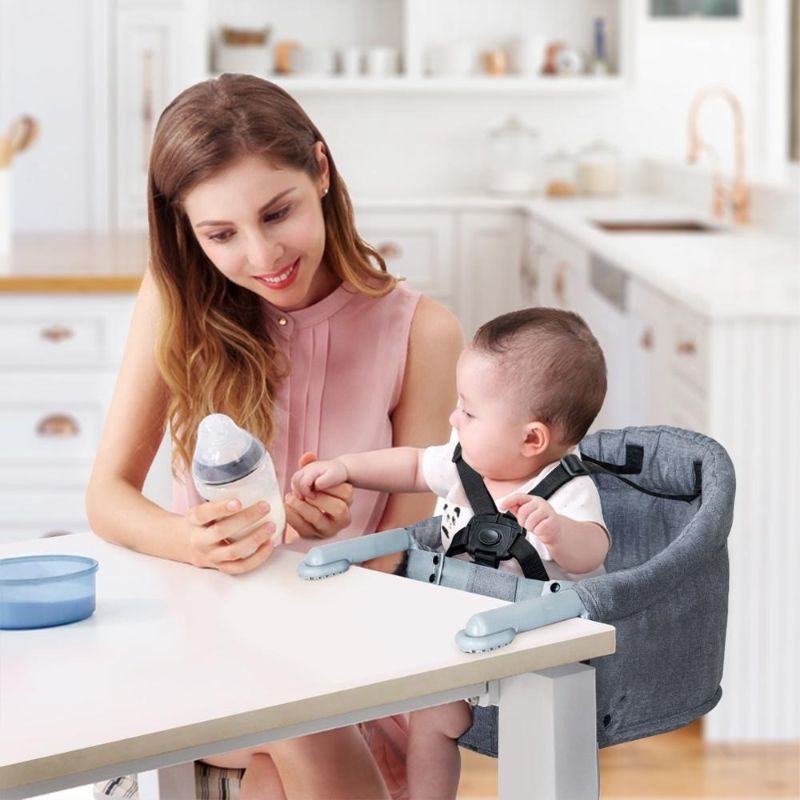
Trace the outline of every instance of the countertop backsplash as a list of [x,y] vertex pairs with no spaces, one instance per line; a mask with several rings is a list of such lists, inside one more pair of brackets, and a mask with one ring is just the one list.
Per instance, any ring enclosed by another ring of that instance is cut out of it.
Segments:
[[[744,175],[751,194],[750,222],[747,227],[781,236],[800,237],[800,164],[785,167],[773,174]],[[685,203],[688,210],[707,215],[711,204],[713,178],[709,169],[665,160],[645,159],[635,165],[636,182],[643,191],[666,196]],[[723,183],[727,186],[730,180],[728,175],[722,174]]]

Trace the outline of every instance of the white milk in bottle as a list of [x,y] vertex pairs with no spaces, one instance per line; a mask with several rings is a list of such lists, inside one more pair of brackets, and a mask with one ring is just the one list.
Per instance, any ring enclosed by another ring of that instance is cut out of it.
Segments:
[[261,442],[247,431],[239,427],[227,415],[215,413],[207,416],[200,422],[192,465],[192,476],[198,492],[204,500],[213,501],[230,498],[238,499],[243,509],[263,500],[270,504],[270,512],[255,523],[237,532],[230,539],[239,539],[266,521],[272,521],[277,529],[272,538],[274,545],[281,543],[285,527],[285,512],[282,498],[271,457]]

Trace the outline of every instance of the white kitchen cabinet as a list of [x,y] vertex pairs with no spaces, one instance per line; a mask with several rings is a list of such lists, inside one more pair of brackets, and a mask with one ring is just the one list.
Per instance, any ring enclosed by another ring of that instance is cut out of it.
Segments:
[[539,282],[538,297],[540,305],[575,311],[580,314],[584,313],[586,301],[586,287],[588,263],[588,253],[585,248],[554,229],[550,229],[544,238],[538,261],[538,274]]
[[[609,395],[594,427],[666,424],[700,432],[718,440],[728,450],[736,470],[737,490],[730,541],[730,587],[723,702],[704,719],[704,733],[709,741],[797,740],[798,730],[800,651],[787,631],[796,630],[800,593],[795,575],[800,552],[797,530],[799,469],[795,458],[781,456],[800,442],[800,372],[796,355],[800,350],[800,321],[795,314],[747,314],[711,316],[689,307],[680,297],[654,287],[645,277],[629,273],[600,255],[589,252],[587,293],[581,310],[605,350],[609,373]],[[542,304],[574,305],[552,282],[555,243],[562,235],[554,222],[535,214],[528,228],[528,261],[521,273],[523,287]]]
[[708,412],[708,355],[710,344],[707,321],[639,280],[631,280],[629,295],[629,334],[626,346],[630,356],[631,370],[630,379],[631,395],[634,400],[631,410],[631,424],[667,424],[707,433],[709,425]]
[[516,284],[516,276],[519,272],[522,255],[523,216],[515,211],[481,211],[463,211],[458,214],[458,251],[456,277],[458,302],[457,313],[463,325],[466,337],[470,338],[481,324],[492,318],[522,306]]
[[84,505],[85,490],[114,383],[133,304],[132,294],[55,295],[9,294],[0,297],[0,341],[7,343],[0,348],[0,382],[3,386],[0,411],[0,542],[88,529]]
[[519,274],[519,292],[524,305],[539,305],[575,311],[585,319],[603,349],[608,371],[607,398],[591,429],[614,428],[646,424],[668,424],[699,431],[707,431],[707,368],[708,350],[707,327],[703,320],[674,301],[669,300],[640,282],[633,281],[626,272],[614,264],[591,253],[582,245],[534,216],[529,219]]
[[630,369],[630,349],[628,341],[627,292],[628,285],[627,276],[612,265],[596,258],[585,247],[533,216],[528,222],[525,254],[519,275],[520,291],[526,305],[538,305],[574,311],[586,321],[604,351],[608,375],[608,388],[605,401],[591,429],[624,427],[633,423],[631,409],[635,393],[631,390]]
[[40,123],[40,134],[32,147],[13,161],[13,231],[99,229],[109,224],[108,146],[109,110],[108,78],[111,49],[108,36],[112,11],[108,0],[38,0],[32,1],[0,0],[0,124],[4,133],[13,118],[27,113]]
[[529,307],[543,305],[541,299],[541,262],[545,255],[549,228],[541,223],[535,217],[527,216],[525,224],[518,274],[518,287],[520,307]]
[[798,732],[800,650],[790,632],[797,630],[796,610],[800,604],[796,575],[800,547],[797,535],[799,468],[791,454],[800,440],[797,409],[800,402],[800,371],[796,355],[800,347],[800,320],[793,318],[746,316],[713,319],[686,307],[679,298],[665,295],[641,279],[631,278],[630,297],[631,394],[638,401],[631,424],[667,424],[704,433],[719,441],[729,452],[736,471],[737,491],[729,544],[730,584],[723,700],[704,720],[704,734],[709,741],[797,740]]
[[632,424],[632,409],[636,392],[631,377],[631,349],[629,339],[628,297],[629,275],[610,262],[593,254],[588,257],[588,287],[585,302],[580,312],[593,332],[603,350],[607,371],[607,391],[604,403],[591,429],[622,428]]
[[631,425],[650,425],[665,424],[669,416],[670,399],[668,393],[669,385],[667,320],[672,311],[672,302],[645,284],[635,280],[630,282],[629,301],[629,327],[626,346],[631,354],[631,382],[636,388],[631,409]]
[[454,311],[457,303],[454,290],[453,277],[456,267],[456,216],[450,210],[400,209],[387,208],[378,210],[357,209],[356,220],[359,234],[383,256],[388,271],[397,277],[405,279],[410,285]]
[[383,255],[389,271],[448,308],[458,317],[468,338],[486,320],[520,306],[517,278],[522,251],[522,215],[514,210],[462,210],[450,208],[433,209],[421,206],[412,208],[357,208],[356,221],[360,235]]
[[[367,62],[372,48],[389,48],[395,64],[392,74],[377,77],[362,67],[362,74],[353,77],[336,74],[295,74],[276,78],[291,91],[485,91],[493,93],[508,91],[587,92],[620,89],[631,68],[630,32],[633,19],[632,0],[595,0],[588,9],[585,0],[564,0],[556,5],[548,0],[500,0],[492,6],[455,0],[339,0],[335,3],[307,0],[291,4],[245,0],[211,0],[208,17],[212,42],[221,26],[269,28],[271,45],[290,41],[298,47],[313,50],[327,62],[330,54],[357,47]],[[586,74],[556,79],[521,68],[514,52],[514,39],[528,36],[541,38],[542,44],[566,41],[588,56],[593,53],[594,19],[600,17],[606,21],[609,70],[607,74]],[[490,74],[485,65],[490,58],[500,74]],[[268,67],[263,74],[272,76]]]
[[118,0],[116,7],[115,32],[116,56],[114,76],[115,115],[113,157],[114,176],[115,224],[118,230],[138,230],[146,227],[146,177],[151,140],[159,115],[167,103],[181,90],[203,78],[207,68],[207,60],[204,21],[204,3],[197,4],[182,0]]

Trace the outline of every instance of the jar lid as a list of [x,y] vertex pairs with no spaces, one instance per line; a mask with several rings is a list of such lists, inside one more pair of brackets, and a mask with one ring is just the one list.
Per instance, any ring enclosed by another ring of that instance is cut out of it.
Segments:
[[553,163],[554,162],[565,162],[567,161],[572,162],[575,160],[573,155],[563,149],[559,149],[546,156],[545,161]]
[[590,142],[579,151],[579,155],[596,155],[617,156],[619,152],[615,146],[606,141],[599,138],[596,138]]
[[526,126],[516,115],[510,115],[501,126],[490,131],[490,135],[494,137],[528,137],[534,139],[538,139],[540,133],[537,129]]

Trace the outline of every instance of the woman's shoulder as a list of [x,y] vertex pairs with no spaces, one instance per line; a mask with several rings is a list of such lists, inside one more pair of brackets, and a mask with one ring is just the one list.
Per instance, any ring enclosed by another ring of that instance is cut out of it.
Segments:
[[422,344],[429,342],[436,341],[438,347],[453,347],[460,351],[464,343],[463,329],[457,317],[446,307],[429,297],[421,295],[417,303],[411,327],[411,340]]
[[459,351],[463,345],[463,331],[460,323],[454,314],[443,305],[402,281],[383,295],[370,295],[348,286],[348,290],[351,294],[348,317],[360,320],[361,324],[392,330],[403,340],[407,334],[413,344],[428,345],[434,342],[445,349],[451,347]]

